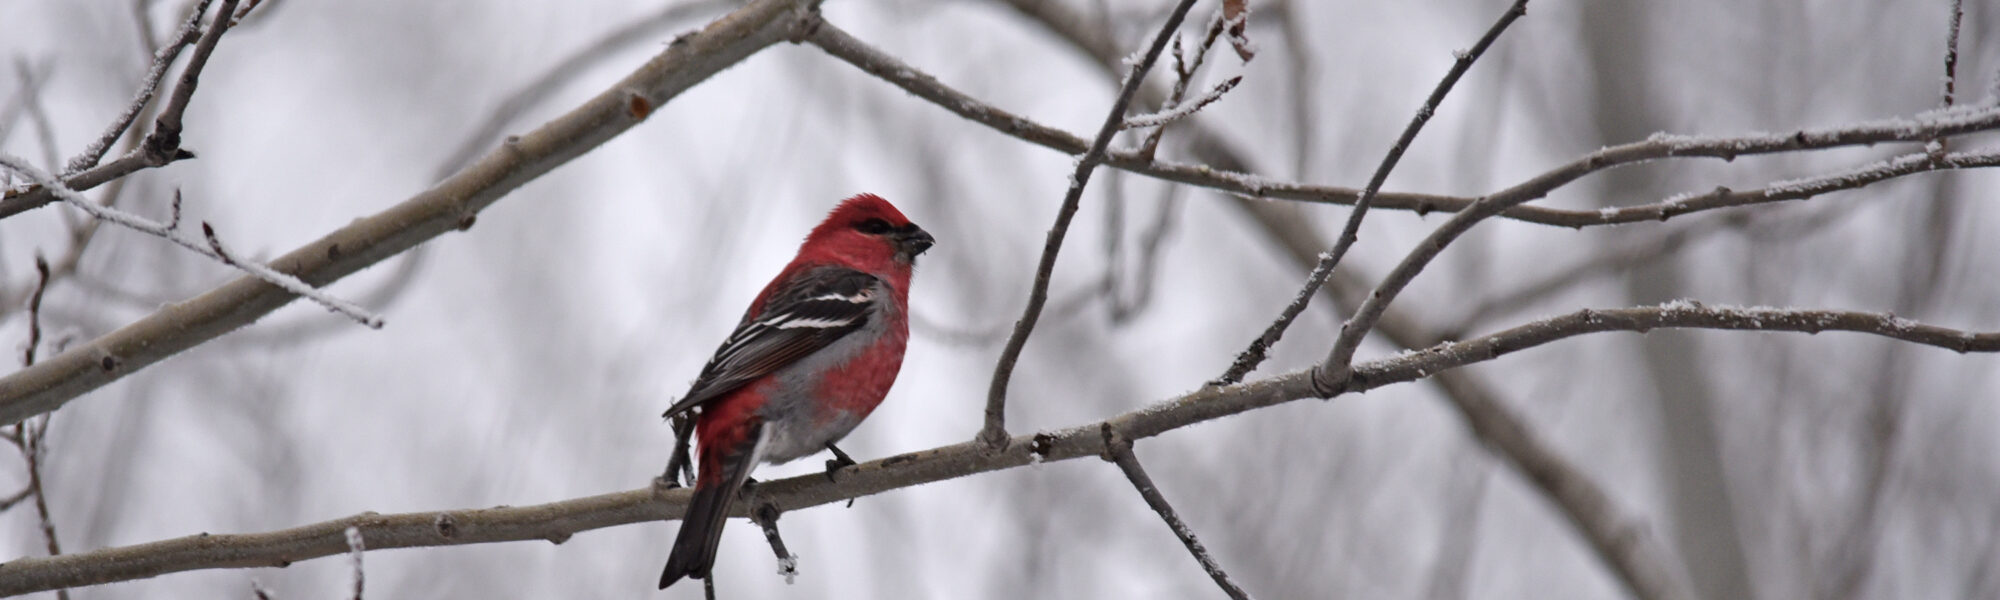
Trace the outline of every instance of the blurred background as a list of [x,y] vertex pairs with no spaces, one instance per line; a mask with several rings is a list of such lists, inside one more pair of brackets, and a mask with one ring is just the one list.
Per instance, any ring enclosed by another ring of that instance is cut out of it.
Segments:
[[[890,400],[841,445],[861,461],[968,440],[976,431],[993,364],[1020,308],[1073,159],[957,118],[812,47],[778,44],[660,107],[646,123],[505,197],[465,233],[446,236],[330,287],[385,314],[387,328],[368,331],[306,302],[91,393],[54,414],[43,470],[55,528],[71,553],[207,532],[263,532],[357,514],[532,504],[642,487],[663,468],[672,436],[657,414],[684,390],[751,298],[835,201],[863,190],[886,196],[938,238],[913,286],[914,342]],[[1574,338],[1431,379],[1323,402],[1293,402],[1139,441],[1137,452],[1169,499],[1241,586],[1263,598],[1610,598],[1626,590],[1548,496],[1470,434],[1455,399],[1471,393],[1503,404],[1659,538],[1707,598],[2000,598],[2000,362],[1866,336],[1657,331]],[[272,257],[413,195],[459,165],[461,148],[530,129],[609,86],[675,36],[729,10],[731,2],[268,0],[219,46],[188,113],[184,145],[200,156],[89,193],[159,219],[179,188],[189,222],[205,220],[242,253]],[[1595,149],[1653,134],[1782,131],[1918,113],[1939,106],[1949,2],[1537,1],[1454,91],[1387,184],[1390,190],[1474,195],[1500,189]],[[1362,360],[1574,310],[1695,298],[1707,303],[1873,310],[1967,330],[2000,330],[2000,217],[1988,200],[1992,172],[1919,175],[1816,199],[1583,231],[1493,220],[1456,244],[1395,305],[1411,327],[1363,346]],[[1194,389],[1215,376],[1281,309],[1348,214],[1345,207],[1252,201],[1100,169],[1061,257],[1046,312],[1013,379],[1009,425],[1016,434],[1088,423]],[[1208,598],[1221,594],[1112,465],[1077,459],[949,481],[786,514],[782,525],[803,575],[786,587],[754,526],[730,526],[716,571],[725,598]],[[1241,74],[1236,91],[1167,133],[1160,154],[1292,180],[1359,187],[1449,63],[1510,4],[1503,0],[1251,1],[1252,62],[1218,47],[1197,85]],[[1106,68],[1148,41],[1172,3],[1161,0],[833,0],[827,20],[985,102],[1082,135],[1095,131],[1117,87]],[[182,0],[0,0],[0,150],[47,166],[79,151],[127,104],[150,59],[142,29],[164,39],[188,9]],[[585,532],[569,540],[369,552],[367,586],[373,597],[700,597],[697,588],[651,589],[677,524],[660,522]],[[155,238],[104,227],[44,300],[45,351],[101,334],[237,276]],[[1585,210],[1832,172],[1914,149],[1904,145],[1736,159],[1663,161],[1594,175],[1539,202]],[[253,578],[283,599],[346,595],[349,564],[329,557],[278,569],[209,570],[74,590],[71,598],[250,597]],[[0,336],[17,366],[36,252],[58,261],[72,251],[65,208],[51,206],[0,223]],[[1346,290],[1372,283],[1443,218],[1378,210],[1342,268]],[[1975,1],[1966,13],[1959,65],[1961,102],[1991,102],[2000,11]],[[1320,299],[1252,379],[1321,360],[1349,308]],[[24,503],[0,514],[0,557],[45,553],[36,512]],[[0,494],[25,485],[20,457],[0,452]],[[549,79],[549,69],[622,29],[627,36]],[[819,470],[811,459],[758,472],[767,479]],[[525,88],[537,93],[514,116],[495,113]],[[1216,5],[1202,1],[1183,30],[1193,35]]]

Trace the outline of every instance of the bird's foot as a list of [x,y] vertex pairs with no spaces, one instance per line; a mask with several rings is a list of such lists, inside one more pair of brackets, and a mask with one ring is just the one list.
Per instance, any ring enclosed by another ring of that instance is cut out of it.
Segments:
[[836,457],[826,461],[826,476],[830,482],[836,481],[835,473],[844,468],[853,466],[857,464],[851,457],[832,443],[827,443],[826,448]]

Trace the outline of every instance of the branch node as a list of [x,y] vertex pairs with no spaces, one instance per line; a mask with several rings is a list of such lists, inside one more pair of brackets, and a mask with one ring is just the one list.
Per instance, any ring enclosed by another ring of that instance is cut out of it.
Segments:
[[454,538],[458,533],[456,520],[449,512],[442,512],[437,514],[433,522],[433,526],[436,532],[441,538],[448,539]]

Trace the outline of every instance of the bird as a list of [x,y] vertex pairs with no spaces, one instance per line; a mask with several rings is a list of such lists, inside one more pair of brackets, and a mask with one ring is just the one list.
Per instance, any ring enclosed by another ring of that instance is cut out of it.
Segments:
[[780,464],[831,448],[880,404],[898,376],[908,341],[908,295],[916,257],[934,245],[935,239],[882,197],[865,193],[842,200],[806,237],[792,261],[755,297],[732,333],[721,344],[687,392],[662,415],[667,418],[693,413],[698,465],[692,497],[658,584],[661,590],[684,578],[709,578],[729,508],[757,463]]

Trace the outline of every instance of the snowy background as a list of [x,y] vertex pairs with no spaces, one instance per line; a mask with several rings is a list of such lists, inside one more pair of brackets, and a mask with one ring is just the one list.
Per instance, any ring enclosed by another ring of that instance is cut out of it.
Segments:
[[[385,314],[387,328],[367,331],[305,302],[92,393],[55,413],[45,474],[56,527],[69,552],[210,532],[262,532],[352,515],[539,503],[642,487],[662,469],[672,436],[658,418],[825,209],[857,191],[883,194],[940,240],[921,263],[911,299],[919,321],[901,379],[885,405],[841,445],[862,461],[971,438],[1002,339],[1018,314],[1073,159],[962,120],[810,47],[779,43],[661,107],[643,125],[500,200],[476,224],[330,287]],[[1992,598],[2000,589],[2000,378],[1995,359],[1853,335],[1654,332],[1580,337],[1470,368],[1470,372],[1670,543],[1709,597]],[[178,187],[190,221],[210,220],[235,249],[271,257],[423,190],[504,99],[573,51],[662,9],[659,1],[272,0],[222,41],[188,114],[184,145],[201,157],[132,176],[122,206],[160,217]],[[1606,598],[1625,592],[1566,519],[1518,473],[1477,444],[1436,385],[1418,381],[1325,402],[1294,402],[1140,441],[1137,451],[1164,492],[1237,581],[1260,598]],[[1506,186],[1592,150],[1652,134],[1780,131],[1916,113],[1937,106],[1948,2],[1537,1],[1448,99],[1389,182],[1388,189],[1473,195]],[[1492,221],[1446,252],[1396,306],[1442,331],[1476,305],[1669,225],[1714,224],[1685,244],[1471,324],[1476,334],[1571,310],[1694,298],[1710,303],[1880,310],[1953,328],[2000,330],[2000,218],[1989,201],[1994,174],[1974,171],[1912,177],[1801,202],[1584,231]],[[1220,594],[1112,465],[1086,459],[985,474],[787,514],[782,525],[804,573],[787,588],[755,527],[732,523],[716,571],[727,598],[1212,598]],[[1009,426],[1016,434],[1090,422],[1185,392],[1216,376],[1292,295],[1306,273],[1227,197],[1104,170],[1092,183],[1053,281],[1052,303],[1014,376]],[[1450,61],[1509,4],[1502,0],[1252,2],[1256,61],[1217,52],[1203,81],[1243,74],[1242,86],[1198,117],[1269,177],[1359,187]],[[833,0],[827,20],[988,103],[1079,134],[1095,131],[1116,88],[1100,64],[1002,0]],[[567,540],[370,552],[367,588],[380,598],[699,597],[697,586],[652,590],[677,524],[663,521],[587,532]],[[23,71],[47,75],[40,97],[59,156],[72,155],[121,109],[146,66],[129,0],[0,0],[0,102],[14,102]],[[146,236],[107,228],[93,241],[77,275],[50,289],[43,318],[53,338],[88,339],[233,278],[234,272]],[[1882,147],[1740,159],[1661,162],[1592,177],[1541,202],[1575,209],[1656,201],[1668,195],[1821,174],[1910,149]],[[249,597],[252,578],[285,599],[343,596],[349,564],[329,557],[278,569],[209,570],[74,590],[72,598]],[[683,32],[722,12],[718,5],[592,63],[505,128],[524,132],[595,94]],[[1110,268],[1131,272],[1139,259],[1106,260],[1107,234],[1136,246],[1163,209],[1173,211],[1148,304],[1120,322],[1093,292]],[[0,221],[0,298],[33,284],[32,254],[63,249],[62,207]],[[1442,218],[1372,212],[1348,268],[1377,277]],[[2000,11],[1975,1],[1966,16],[1959,97],[1980,102],[1994,82]],[[1053,0],[1109,25],[1124,51],[1138,48],[1164,18],[1165,0]],[[1341,317],[1322,301],[1303,315],[1259,376],[1301,368],[1322,358]],[[0,515],[0,558],[43,554],[35,512],[24,504]],[[43,137],[26,117],[0,124],[0,151],[44,162]],[[1297,217],[1331,240],[1348,210],[1301,204]],[[28,338],[20,306],[0,311],[0,339],[15,350]],[[182,1],[146,3],[161,36],[185,11]],[[0,493],[26,481],[17,456],[0,454]],[[811,459],[757,473],[767,479],[817,470]],[[1163,155],[1191,161],[1170,129]],[[1123,203],[1123,228],[1106,227],[1111,203]],[[1305,85],[1306,124],[1294,116],[1297,85]],[[1398,351],[1376,338],[1361,359]]]

